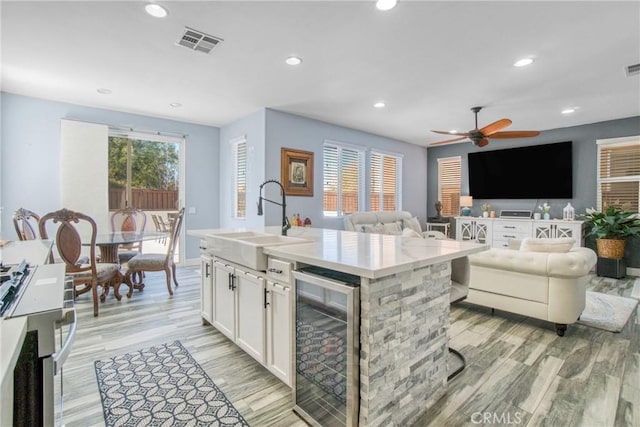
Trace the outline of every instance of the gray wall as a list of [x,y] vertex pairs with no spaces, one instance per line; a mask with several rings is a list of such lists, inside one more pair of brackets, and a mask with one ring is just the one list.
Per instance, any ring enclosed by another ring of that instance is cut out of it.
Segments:
[[[257,205],[259,186],[264,181],[265,171],[265,108],[260,110],[246,117],[224,126],[220,130],[220,157],[219,161],[220,191],[220,227],[226,228],[263,226],[265,216],[257,216]],[[247,140],[247,185],[246,218],[242,220],[233,218],[233,178],[234,153],[230,141],[242,136]]]
[[[61,208],[60,167],[60,119],[68,119],[145,130],[187,134],[185,148],[186,159],[185,194],[181,195],[187,207],[196,207],[196,213],[185,215],[185,229],[211,228],[219,225],[219,213],[217,203],[219,196],[218,174],[219,136],[218,128],[143,116],[27,97],[2,92],[1,103],[0,188],[2,212],[0,230],[4,239],[16,239],[12,223],[12,214],[19,206],[43,213]],[[199,255],[197,238],[187,238],[186,259],[195,258]]]
[[[640,116],[623,119],[544,131],[537,137],[517,140],[493,140],[486,148],[478,148],[467,142],[428,148],[428,203],[430,216],[435,214],[434,204],[437,200],[438,193],[437,184],[437,158],[461,155],[462,159],[462,194],[469,194],[469,187],[467,171],[467,154],[481,150],[492,150],[569,141],[573,141],[573,199],[550,199],[552,217],[562,217],[562,210],[569,200],[576,209],[576,213],[585,213],[585,207],[595,207],[596,203],[597,153],[596,140],[601,139],[636,135],[640,135]],[[497,213],[504,209],[520,209],[541,212],[536,208],[546,200],[523,199],[511,200],[494,200],[474,199],[473,204],[472,215],[480,216],[481,210],[480,206],[484,203],[489,203]]]
[[[280,179],[281,148],[285,147],[314,152],[314,188],[313,197],[303,197],[299,196],[287,198],[287,214],[300,213],[301,218],[310,217],[314,227],[343,229],[342,219],[322,218],[323,180],[323,159],[322,152],[324,140],[329,140],[352,144],[370,148],[374,148],[403,155],[402,198],[402,208],[418,216],[422,222],[426,221],[426,213],[427,149],[423,147],[348,128],[274,110],[266,109],[266,140],[265,179]],[[266,212],[266,225],[276,225],[280,224],[280,209],[276,206],[271,206]],[[270,186],[268,197],[279,200],[279,193],[276,186]],[[365,168],[367,188],[368,190],[369,168],[368,163]],[[369,210],[368,204],[361,210]]]
[[[499,149],[568,141],[573,141],[573,188],[574,196],[572,200],[555,199],[549,200],[552,217],[562,218],[562,210],[569,200],[576,209],[576,214],[584,214],[587,207],[596,207],[597,183],[597,149],[596,140],[611,138],[640,135],[640,117],[629,118],[602,122],[579,126],[556,129],[545,131],[535,138],[516,140],[494,140],[486,149]],[[462,155],[462,194],[469,194],[467,170],[467,153],[482,150],[469,143],[462,143],[440,147],[428,148],[428,177],[428,200],[430,211],[435,212],[433,205],[437,199],[437,158]],[[521,199],[517,200],[490,200],[474,199],[472,215],[480,215],[482,203],[489,203],[498,214],[501,209],[522,209],[540,212],[536,207],[546,200]],[[640,239],[628,242],[625,257],[629,267],[640,268]]]

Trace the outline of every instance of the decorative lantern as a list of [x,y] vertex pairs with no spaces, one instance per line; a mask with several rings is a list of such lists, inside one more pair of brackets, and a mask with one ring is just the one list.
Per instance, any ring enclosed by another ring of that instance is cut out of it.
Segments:
[[571,203],[568,203],[566,207],[563,208],[563,220],[574,220],[575,218],[575,210]]

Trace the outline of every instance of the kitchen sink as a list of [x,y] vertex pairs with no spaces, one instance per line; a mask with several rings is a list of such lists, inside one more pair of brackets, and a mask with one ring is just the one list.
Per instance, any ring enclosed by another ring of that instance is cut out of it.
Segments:
[[262,271],[266,271],[267,263],[267,257],[264,253],[263,248],[267,246],[306,243],[310,242],[310,240],[300,238],[248,231],[246,232],[234,232],[217,234],[207,236],[207,252],[210,254],[255,270]]

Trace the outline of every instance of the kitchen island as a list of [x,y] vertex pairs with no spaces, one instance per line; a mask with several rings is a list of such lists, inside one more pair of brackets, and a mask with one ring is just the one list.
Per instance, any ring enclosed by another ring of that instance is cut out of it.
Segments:
[[[426,239],[311,228],[292,228],[288,235],[307,240],[293,244],[280,244],[263,247],[264,253],[270,261],[288,263],[296,270],[306,266],[314,266],[358,276],[360,280],[359,296],[360,300],[359,397],[357,419],[360,426],[410,425],[417,417],[442,396],[446,389],[449,317],[450,260],[488,249],[487,245],[461,241]],[[224,260],[225,252],[216,252],[213,236],[242,230],[194,230],[187,233],[201,238],[203,252],[209,251]],[[280,227],[267,227],[255,231],[278,235]],[[289,327],[293,331],[293,304],[290,304]],[[295,281],[288,280],[289,287],[295,287]],[[289,355],[290,366],[293,366],[293,356]],[[238,344],[245,349],[246,341]]]

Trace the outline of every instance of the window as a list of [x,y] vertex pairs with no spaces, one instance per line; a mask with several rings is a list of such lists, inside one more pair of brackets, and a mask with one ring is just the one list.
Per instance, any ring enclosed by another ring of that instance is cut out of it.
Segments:
[[245,137],[240,137],[231,141],[233,148],[233,169],[234,173],[232,194],[234,198],[233,209],[233,217],[237,219],[242,219],[246,217],[246,199],[247,167],[247,146]]
[[370,211],[392,211],[401,210],[401,173],[402,157],[399,155],[393,155],[375,151],[372,151],[370,157]]
[[640,211],[640,136],[619,138],[597,141],[598,149],[598,182],[597,199],[598,209],[602,210],[611,205],[627,210]]
[[442,216],[454,216],[459,215],[460,211],[461,175],[461,157],[438,158],[438,199],[442,204]]
[[325,142],[323,150],[323,210],[325,216],[342,216],[359,210],[364,207],[362,184],[364,182],[363,175],[364,150],[361,148],[333,142]]

